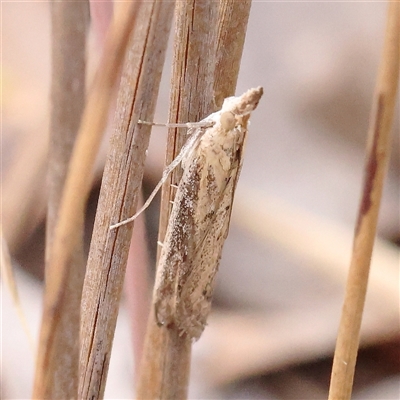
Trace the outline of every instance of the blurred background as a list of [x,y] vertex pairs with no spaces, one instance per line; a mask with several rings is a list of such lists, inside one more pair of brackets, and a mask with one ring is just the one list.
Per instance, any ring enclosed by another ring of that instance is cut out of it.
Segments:
[[[235,201],[230,233],[223,252],[212,314],[204,334],[194,346],[190,399],[324,399],[327,395],[332,359],[361,188],[369,113],[382,46],[386,13],[386,3],[300,2],[253,2],[237,90],[237,95],[254,86],[263,86],[265,94],[252,117],[243,169]],[[36,2],[2,2],[2,130],[1,134],[2,224],[12,257],[23,308],[33,335],[37,339],[41,313],[44,253],[44,227],[46,192],[46,166],[49,110],[50,60],[50,9],[48,3]],[[354,399],[396,399],[400,397],[399,288],[399,115],[397,106],[394,129],[393,151],[380,214],[379,235],[374,254],[354,389]],[[2,399],[22,399],[31,397],[34,366],[34,353],[23,330],[7,288],[2,284]],[[118,323],[106,392],[108,399],[127,399],[134,397],[134,365],[130,323],[128,313],[123,302]],[[161,177],[167,129],[155,128],[152,135],[144,187],[145,197]],[[167,121],[171,54],[169,50],[155,120],[162,123]],[[108,144],[106,139],[98,163],[96,184],[88,205],[87,240],[88,244]],[[157,204],[156,200],[146,215],[151,262],[149,274],[153,275],[157,232]],[[93,75],[100,47],[91,31],[89,50],[89,76]]]

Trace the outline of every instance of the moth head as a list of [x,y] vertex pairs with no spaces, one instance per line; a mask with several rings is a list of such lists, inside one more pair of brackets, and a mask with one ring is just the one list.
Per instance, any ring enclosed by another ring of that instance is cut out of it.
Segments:
[[259,101],[263,94],[263,89],[264,88],[260,87],[250,89],[239,97],[230,97],[226,98],[224,102],[222,107],[222,111],[229,110],[235,115],[239,116],[243,116],[251,113],[257,106]]

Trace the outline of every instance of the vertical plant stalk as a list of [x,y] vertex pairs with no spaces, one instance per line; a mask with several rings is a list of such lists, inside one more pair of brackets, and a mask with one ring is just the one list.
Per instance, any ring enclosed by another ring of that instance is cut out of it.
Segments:
[[[215,62],[216,21],[218,12],[218,3],[196,0],[177,1],[175,15],[176,22],[175,29],[173,71],[172,77],[169,118],[169,122],[179,122],[198,121],[214,111],[213,100],[213,81]],[[142,362],[140,368],[136,397],[140,399],[186,399],[187,395],[190,367],[191,341],[173,329],[161,329],[157,324],[154,313],[154,307],[152,307],[147,328]],[[159,240],[163,241],[166,232],[171,206],[174,195],[171,190],[171,184],[178,184],[182,175],[181,168],[177,168],[163,187],[160,213]],[[186,129],[171,129],[169,133],[167,145],[166,160],[167,165],[175,158],[186,139]]]
[[82,299],[80,378],[78,398],[87,399],[98,399],[103,398],[113,340],[133,226],[129,224],[112,231],[109,226],[134,215],[144,170],[145,154],[149,143],[150,127],[137,123],[139,118],[148,121],[153,119],[154,112],[170,29],[172,22],[174,2],[167,1],[144,2],[138,16],[139,23],[132,33],[130,48],[127,55],[119,92],[115,118],[116,126],[111,141],[110,153],[105,168],[87,266]]
[[[221,0],[218,8],[210,9],[210,2],[188,1],[178,3],[176,11],[176,30],[170,114],[169,121],[178,122],[197,121],[215,110],[213,100],[221,100],[217,106],[221,106],[223,98],[234,95],[251,1],[238,2]],[[156,324],[153,306],[150,316],[140,376],[138,381],[137,398],[155,399],[187,398],[190,367],[191,344],[189,340],[172,329],[160,329]],[[163,187],[160,217],[159,240],[163,241],[165,235],[174,194],[171,188],[171,183],[178,184],[183,172],[178,168]],[[180,130],[170,130],[167,145],[166,166],[174,159],[185,141],[185,133]],[[216,64],[222,68],[215,69]],[[216,47],[209,45],[215,42]]]
[[[130,31],[135,21],[136,11],[140,4],[136,1],[125,15],[123,21],[113,24],[92,86],[82,119],[73,152],[59,208],[58,217],[53,232],[52,246],[47,256],[46,284],[44,299],[44,306],[40,334],[33,393],[34,399],[51,398],[51,389],[53,385],[54,371],[56,371],[58,348],[61,344],[60,340],[64,335],[63,331],[64,327],[61,321],[67,307],[67,293],[72,272],[71,263],[75,254],[81,247],[81,239],[80,234],[83,228],[84,211],[88,194],[90,190],[94,163],[107,119],[109,105],[111,101],[114,85],[119,73]],[[73,328],[79,331],[79,326]]]
[[[49,159],[47,176],[48,190],[48,201],[46,227],[45,283],[52,268],[49,257],[52,250],[55,228],[59,211],[62,193],[65,183],[69,163],[80,123],[85,100],[86,28],[88,20],[88,2],[84,1],[76,4],[65,1],[51,2],[52,34],[52,68],[50,134],[48,158]],[[34,394],[41,398],[73,398],[77,392],[78,381],[79,337],[79,311],[84,272],[83,247],[83,225],[75,230],[76,240],[75,250],[68,262],[69,274],[64,284],[67,289],[59,316],[57,332],[54,336],[52,355],[47,364],[37,364],[36,377],[41,376],[43,380],[41,391]],[[39,348],[39,352],[45,352],[45,348]]]
[[333,364],[329,396],[329,400],[350,400],[359,342],[359,335],[367,287],[371,257],[376,233],[377,222],[384,180],[386,173],[390,152],[390,133],[392,125],[399,76],[400,44],[400,2],[389,2],[387,26],[382,59],[376,86],[370,123],[364,181],[362,196],[354,238],[352,258],[347,281],[345,296]]
[[235,92],[240,65],[245,39],[248,21],[251,5],[251,0],[220,0],[217,34],[216,64],[214,80],[214,95],[215,103],[218,109],[221,107],[224,99],[229,96],[233,96]]

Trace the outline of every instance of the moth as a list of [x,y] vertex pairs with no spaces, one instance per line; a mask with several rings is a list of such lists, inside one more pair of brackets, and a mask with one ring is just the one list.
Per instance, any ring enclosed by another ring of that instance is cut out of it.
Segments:
[[[249,90],[239,97],[230,97],[225,100],[220,111],[212,114],[196,124],[189,125],[189,138],[178,156],[165,170],[162,178],[155,191],[159,188],[176,165],[182,161],[183,174],[177,189],[160,257],[153,296],[153,302],[157,323],[168,328],[175,327],[181,335],[185,335],[190,339],[198,340],[204,329],[210,309],[215,282],[223,246],[228,233],[234,195],[243,161],[243,153],[249,121],[250,113],[256,108],[264,90],[259,87]],[[112,229],[132,220],[147,207],[153,197],[153,192],[141,210],[130,219],[111,226]]]

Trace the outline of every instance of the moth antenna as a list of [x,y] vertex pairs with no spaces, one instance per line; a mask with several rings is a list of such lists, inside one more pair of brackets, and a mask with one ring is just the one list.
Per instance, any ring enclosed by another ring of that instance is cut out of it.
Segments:
[[170,128],[186,128],[190,129],[199,128],[205,128],[213,126],[214,122],[207,122],[203,120],[198,122],[178,123],[161,123],[144,121],[139,119],[137,123],[143,125],[156,126],[160,126]]
[[109,229],[112,230],[129,223],[133,221],[148,208],[154,198],[162,186],[166,181],[175,168],[180,164],[183,159],[191,150],[200,136],[201,136],[204,131],[201,129],[197,129],[189,138],[182,148],[181,150],[174,160],[166,167],[164,171],[161,179],[156,186],[142,207],[131,217],[115,224],[111,225]]

